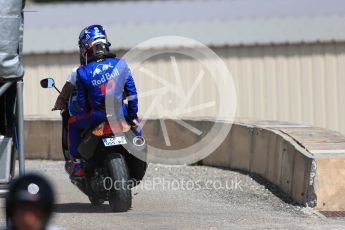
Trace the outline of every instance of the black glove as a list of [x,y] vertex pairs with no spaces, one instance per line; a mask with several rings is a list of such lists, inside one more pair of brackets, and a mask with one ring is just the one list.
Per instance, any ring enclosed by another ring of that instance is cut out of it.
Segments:
[[131,119],[130,117],[127,121],[130,126],[133,127],[138,127],[139,126],[139,122],[138,122],[137,118]]

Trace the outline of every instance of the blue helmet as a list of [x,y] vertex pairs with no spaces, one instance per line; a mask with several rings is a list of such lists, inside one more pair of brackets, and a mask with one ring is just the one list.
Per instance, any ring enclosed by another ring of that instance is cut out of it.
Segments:
[[102,55],[103,55],[108,51],[111,44],[107,39],[107,37],[106,33],[104,29],[101,25],[90,25],[82,30],[79,36],[79,46],[81,55],[84,56],[89,53],[89,54],[97,56]]

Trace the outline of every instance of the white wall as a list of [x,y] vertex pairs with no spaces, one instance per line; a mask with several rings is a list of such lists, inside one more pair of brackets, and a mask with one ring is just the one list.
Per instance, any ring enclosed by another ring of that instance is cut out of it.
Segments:
[[[242,117],[255,119],[276,120],[310,124],[325,127],[345,133],[345,118],[344,114],[345,96],[345,43],[330,43],[326,44],[309,44],[270,46],[232,47],[215,48],[214,50],[225,62],[233,76],[238,98],[237,117]],[[52,90],[47,90],[39,88],[39,81],[42,77],[54,76],[57,82],[57,86],[61,88],[69,72],[74,66],[78,66],[78,56],[74,54],[42,54],[40,55],[25,55],[24,60],[26,70],[25,87],[25,114],[27,118],[58,118],[58,112],[51,112],[57,93]],[[176,80],[171,62],[170,55],[158,57],[143,64],[145,68],[155,73],[163,79],[175,84]],[[192,86],[202,66],[197,62],[187,58],[177,58],[177,62],[182,81],[183,88],[186,93]],[[216,85],[207,72],[191,101],[189,107],[201,104],[218,97],[218,91]],[[146,92],[161,86],[161,84],[139,70],[133,70],[139,93]],[[169,112],[176,106],[176,95],[167,94],[161,97],[165,109],[153,108],[152,117],[169,116]],[[188,115],[195,118],[215,116],[217,109],[217,105],[209,110],[197,111]],[[153,97],[144,97],[140,103],[141,116],[153,101]],[[135,66],[135,62],[129,64]],[[166,114],[161,112],[166,110]]]

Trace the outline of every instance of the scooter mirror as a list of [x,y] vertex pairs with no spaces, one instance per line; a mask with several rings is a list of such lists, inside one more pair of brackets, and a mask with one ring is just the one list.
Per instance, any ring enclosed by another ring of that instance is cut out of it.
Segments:
[[40,82],[41,87],[44,88],[51,88],[55,86],[55,82],[53,78],[44,78],[46,79],[42,79]]

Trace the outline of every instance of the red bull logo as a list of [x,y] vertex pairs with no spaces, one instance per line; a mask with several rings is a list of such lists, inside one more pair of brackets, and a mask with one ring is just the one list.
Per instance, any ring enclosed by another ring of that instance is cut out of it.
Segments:
[[93,72],[93,78],[98,77],[100,74],[101,76],[101,77],[97,79],[91,81],[93,86],[98,86],[106,83],[118,76],[120,75],[118,69],[116,68],[115,67],[111,73],[104,71],[108,71],[110,67],[114,67],[113,66],[105,64],[103,65],[98,65],[96,68]]

